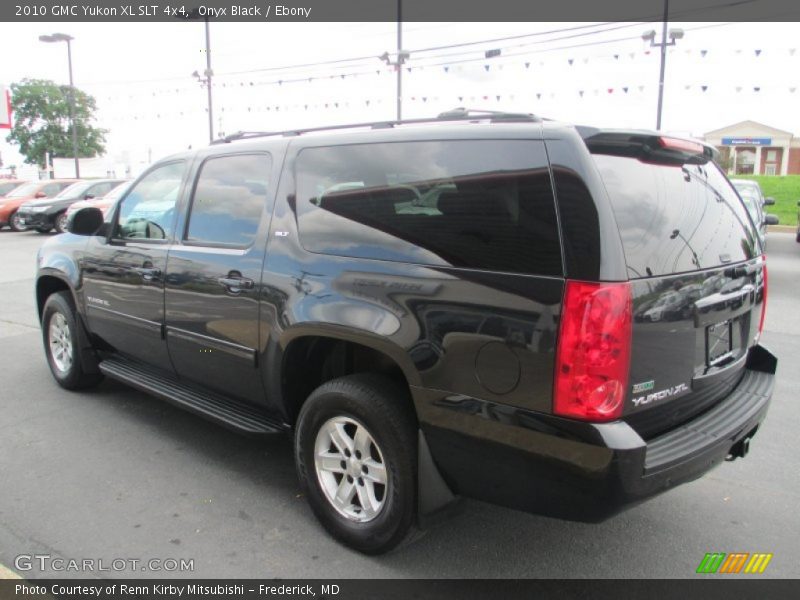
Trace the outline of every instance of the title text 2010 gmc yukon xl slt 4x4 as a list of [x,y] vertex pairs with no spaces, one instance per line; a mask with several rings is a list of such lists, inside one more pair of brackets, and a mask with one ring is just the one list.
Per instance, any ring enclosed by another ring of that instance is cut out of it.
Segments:
[[386,552],[458,494],[562,518],[595,521],[706,472],[722,460],[744,455],[770,404],[777,360],[759,344],[766,302],[767,270],[755,224],[706,146],[649,132],[572,127],[526,115],[453,112],[435,119],[266,134],[239,134],[203,149],[165,158],[146,171],[120,200],[109,223],[92,207],[72,214],[69,233],[49,240],[39,252],[36,291],[47,360],[57,382],[67,389],[85,388],[109,376],[250,435],[293,431],[297,471],[316,516],[337,539],[365,553]]

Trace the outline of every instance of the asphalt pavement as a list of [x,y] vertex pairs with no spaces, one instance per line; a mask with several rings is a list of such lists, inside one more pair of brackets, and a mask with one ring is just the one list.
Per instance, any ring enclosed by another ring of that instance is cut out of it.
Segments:
[[[598,525],[578,524],[516,512],[475,501],[464,501],[458,514],[427,531],[421,538],[384,557],[365,557],[334,542],[317,523],[300,492],[295,475],[289,438],[247,439],[110,380],[89,392],[69,393],[56,386],[46,365],[34,305],[33,279],[36,248],[48,237],[34,232],[15,233],[0,230],[0,537],[0,563],[27,577],[158,577],[167,576],[253,578],[623,577],[630,578],[692,577],[706,552],[766,552],[775,555],[762,577],[800,577],[800,485],[798,451],[800,368],[800,246],[788,232],[768,234],[769,296],[764,342],[779,358],[779,371],[771,411],[745,459],[724,464],[701,479],[675,489]],[[122,571],[54,571],[51,559],[94,561],[94,569],[130,560]],[[192,572],[141,570],[153,558],[152,568],[176,566],[167,559],[192,561]]]

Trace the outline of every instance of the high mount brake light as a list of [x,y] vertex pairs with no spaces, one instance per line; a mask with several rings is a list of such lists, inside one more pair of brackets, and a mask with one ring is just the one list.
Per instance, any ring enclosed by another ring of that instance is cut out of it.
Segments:
[[663,136],[659,138],[659,143],[663,148],[676,150],[698,154],[704,154],[704,146],[701,144],[687,140],[677,138],[663,137]]
[[556,360],[553,410],[557,415],[591,421],[607,421],[615,419],[621,415],[628,385],[630,362],[632,317],[632,295],[630,283],[593,283],[567,280],[563,301]]

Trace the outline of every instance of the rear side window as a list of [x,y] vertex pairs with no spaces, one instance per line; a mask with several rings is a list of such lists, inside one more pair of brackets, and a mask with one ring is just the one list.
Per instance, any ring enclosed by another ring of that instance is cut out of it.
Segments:
[[199,173],[193,197],[185,241],[201,244],[248,247],[255,238],[267,200],[271,162],[270,156],[265,154],[224,156],[206,160]]
[[666,275],[703,269],[746,260],[758,253],[752,224],[745,208],[732,186],[713,162],[675,166],[644,162],[634,158],[596,154],[594,158],[606,187],[620,232],[630,278]]
[[355,145],[306,149],[300,152],[296,165],[297,185],[296,207],[302,244],[310,251],[356,257],[557,276],[562,274],[560,247],[548,165],[542,141],[492,140],[488,141],[430,141]]

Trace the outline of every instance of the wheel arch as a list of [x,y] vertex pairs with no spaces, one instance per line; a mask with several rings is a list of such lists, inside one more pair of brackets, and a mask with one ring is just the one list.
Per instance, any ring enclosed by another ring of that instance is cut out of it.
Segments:
[[277,355],[271,362],[278,368],[272,372],[280,374],[277,382],[284,411],[289,422],[293,425],[301,407],[312,391],[324,382],[346,375],[363,372],[372,372],[384,375],[398,382],[407,390],[411,411],[417,418],[412,396],[412,386],[420,385],[419,375],[407,353],[395,344],[375,334],[327,324],[318,326],[308,325],[297,326],[285,331],[280,341]]

